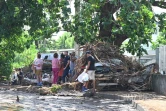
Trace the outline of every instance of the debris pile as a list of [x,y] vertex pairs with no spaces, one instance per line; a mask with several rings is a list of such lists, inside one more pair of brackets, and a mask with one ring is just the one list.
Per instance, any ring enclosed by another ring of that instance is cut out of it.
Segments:
[[95,60],[100,63],[103,64],[104,67],[108,67],[110,68],[110,72],[107,74],[96,74],[97,83],[102,83],[100,82],[109,83],[117,83],[122,86],[134,90],[138,91],[143,90],[149,90],[150,88],[151,73],[153,68],[154,67],[148,67],[146,68],[141,66],[136,60],[132,60],[132,58],[124,56],[120,51],[118,47],[114,45],[111,45],[107,43],[101,42],[99,42],[95,44],[87,44],[81,47],[83,50],[83,54],[76,62],[76,71],[78,74],[81,70],[81,67],[86,65],[87,60],[86,59],[86,51],[90,51]]

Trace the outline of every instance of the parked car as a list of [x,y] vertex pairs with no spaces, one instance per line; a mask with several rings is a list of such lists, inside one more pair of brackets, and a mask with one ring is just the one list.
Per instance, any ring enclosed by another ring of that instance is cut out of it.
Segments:
[[108,64],[96,63],[95,64],[95,73],[98,74],[102,74],[109,73],[111,70],[110,66]]

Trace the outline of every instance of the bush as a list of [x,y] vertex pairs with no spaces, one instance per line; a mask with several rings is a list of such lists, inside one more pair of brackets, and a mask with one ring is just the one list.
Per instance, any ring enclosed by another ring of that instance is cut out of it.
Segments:
[[51,88],[51,92],[53,93],[57,93],[58,90],[62,89],[61,86],[62,85],[53,85]]

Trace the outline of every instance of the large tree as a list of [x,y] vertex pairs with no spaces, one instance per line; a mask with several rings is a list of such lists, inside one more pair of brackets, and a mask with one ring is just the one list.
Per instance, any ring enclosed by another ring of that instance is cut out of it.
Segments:
[[[0,62],[1,60],[0,67],[0,77],[1,75],[5,75],[7,76],[11,73],[12,69],[12,64],[14,60],[15,56],[15,53],[20,53],[24,51],[24,49],[29,48],[32,43],[37,40],[45,38],[49,38],[53,32],[58,32],[61,27],[60,23],[61,24],[62,24],[67,20],[69,19],[70,8],[66,7],[69,3],[65,0],[0,0]],[[35,45],[38,46],[38,44]]]
[[[11,69],[11,61],[12,63],[16,52],[22,52],[27,46],[27,48],[31,45],[33,41],[41,40],[41,39],[50,37],[53,32],[57,32],[61,29],[71,32],[74,36],[76,42],[80,44],[84,44],[87,42],[92,42],[96,40],[106,41],[121,47],[122,42],[128,38],[129,38],[129,44],[127,44],[126,49],[130,52],[134,53],[138,53],[145,50],[139,45],[143,44],[148,44],[149,41],[151,41],[151,36],[155,31],[156,25],[157,21],[161,31],[166,35],[166,14],[156,15],[153,13],[152,6],[158,6],[166,9],[166,2],[162,0],[161,1],[151,0],[86,0],[82,1],[80,0],[76,0],[75,5],[77,8],[78,13],[73,17],[69,16],[70,12],[69,4],[67,0],[0,0],[0,56],[0,68],[3,70],[0,70],[0,75],[6,73],[4,69]],[[25,35],[25,30],[29,32]],[[37,47],[39,45],[35,42]]]
[[141,44],[145,44],[149,45],[149,42],[151,42],[153,32],[154,34],[156,30],[156,23],[158,23],[161,31],[165,33],[166,33],[166,13],[162,13],[161,15],[156,15],[153,11],[152,6],[157,6],[162,8],[166,8],[166,1],[162,0],[161,1],[153,0],[85,0],[79,3],[77,2],[76,1],[75,5],[80,7],[78,14],[74,16],[74,20],[72,21],[68,21],[68,26],[66,26],[66,29],[71,31],[75,37],[75,41],[80,44],[85,44],[88,40],[88,42],[92,42],[96,40],[99,40],[109,42],[116,45],[120,47],[121,46],[123,41],[127,39],[129,39],[128,43],[125,47],[127,51],[132,53],[133,54],[138,54],[139,56],[143,53],[141,52],[147,52],[143,48]]
[[[22,34],[24,30],[28,30],[28,31],[31,36],[26,36],[29,37],[29,42],[31,42],[34,40],[36,40],[44,38],[49,38],[52,33],[55,32],[59,31],[60,27],[60,23],[62,23],[63,24],[65,20],[68,20],[69,18],[68,13],[69,15],[70,10],[71,9],[66,6],[69,4],[68,1],[64,0],[17,0],[1,0],[0,3],[0,25],[0,43],[3,38],[7,39],[16,37],[16,39]],[[18,36],[13,36],[13,35],[17,35]]]

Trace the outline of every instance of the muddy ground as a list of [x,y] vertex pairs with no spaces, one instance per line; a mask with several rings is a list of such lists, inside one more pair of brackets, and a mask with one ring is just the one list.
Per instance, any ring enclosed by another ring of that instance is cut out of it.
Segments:
[[[43,96],[40,95],[35,93],[30,93],[19,91],[14,90],[14,88],[1,88],[0,93],[0,110],[3,111],[136,111],[132,106],[131,104],[123,100],[118,100],[103,98],[95,96],[92,98],[83,97],[81,92],[71,91],[70,92],[66,91],[62,92],[58,95],[58,94],[54,96],[51,95]],[[17,102],[17,95],[19,98],[19,102]]]

